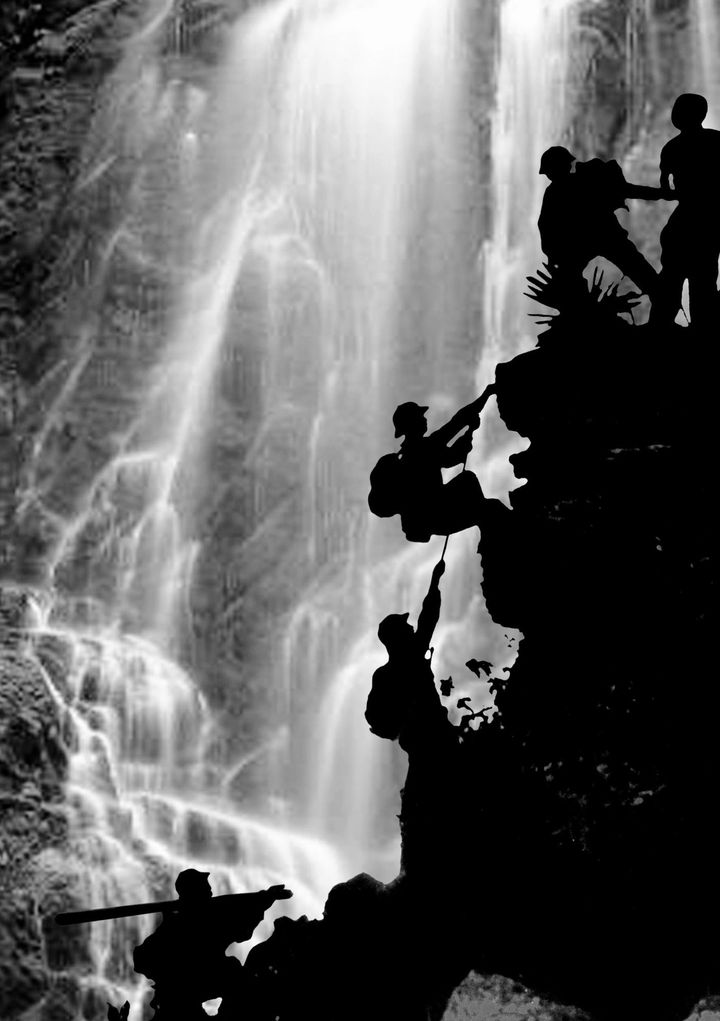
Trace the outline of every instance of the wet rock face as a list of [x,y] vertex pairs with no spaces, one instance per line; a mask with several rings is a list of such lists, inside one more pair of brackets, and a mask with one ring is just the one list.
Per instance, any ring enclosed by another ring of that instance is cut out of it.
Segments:
[[[30,565],[26,577],[38,578],[43,559],[57,535],[57,523],[31,500],[27,522],[17,521],[17,506],[29,482],[28,467],[34,441],[52,399],[64,382],[64,363],[74,355],[77,282],[92,253],[80,243],[91,201],[70,202],[81,171],[84,149],[97,103],[99,85],[117,61],[123,42],[145,6],[131,1],[110,5],[89,0],[59,0],[50,4],[31,4],[22,0],[6,0],[0,13],[0,578],[22,581],[22,563]],[[76,1017],[77,981],[52,972],[61,965],[52,949],[51,914],[71,903],[72,881],[67,869],[66,822],[62,788],[67,761],[55,705],[36,664],[25,655],[23,630],[28,624],[29,603],[14,589],[0,589],[0,818],[0,1016],[11,1021],[24,1015],[67,1020]],[[64,939],[65,959],[88,963],[86,933]],[[62,421],[58,426],[67,447],[72,427]],[[62,474],[62,460],[55,445],[52,456]]]
[[0,811],[2,822],[0,829],[0,895],[3,905],[0,921],[0,1015],[11,1021],[42,1000],[48,989],[43,921],[46,908],[42,901],[40,874],[44,857],[53,849],[63,845],[66,833],[62,794],[66,760],[59,736],[59,723],[54,705],[38,669],[17,646],[9,621],[22,618],[23,608],[11,595],[3,592],[0,596],[0,613],[6,642],[0,642]]
[[[107,4],[59,2],[51,29],[43,30],[36,45],[8,54],[9,83],[0,136],[0,411],[0,576],[40,587],[47,583],[48,565],[94,488],[89,515],[55,570],[55,585],[69,597],[86,596],[90,614],[114,603],[123,552],[105,541],[109,532],[125,537],[137,520],[145,494],[129,470],[107,471],[119,454],[141,448],[148,437],[137,438],[139,411],[173,326],[172,298],[192,234],[198,230],[197,208],[179,208],[185,139],[227,38],[227,26],[247,5],[243,3]],[[216,703],[235,698],[234,715],[244,717],[241,738],[260,729],[254,716],[272,713],[265,679],[247,699],[247,659],[272,655],[272,623],[293,601],[287,576],[303,574],[292,545],[298,515],[297,478],[288,483],[282,468],[275,469],[267,505],[258,509],[244,460],[257,427],[260,357],[252,351],[229,357],[208,443],[206,478],[195,480],[201,496],[182,494],[184,521],[202,544],[191,611],[193,669]],[[245,549],[249,534],[275,516],[261,551]],[[12,29],[27,4],[15,3],[4,21]],[[259,572],[267,579],[262,592],[249,599],[246,590],[256,584]],[[130,630],[143,630],[142,608],[126,624]],[[134,34],[149,19],[154,26],[141,41]],[[249,302],[263,306],[262,293]]]
[[[0,596],[0,618],[3,628],[0,644],[3,684],[0,694],[0,771],[3,792],[9,796],[41,797],[48,802],[58,801],[65,773],[66,759],[60,740],[60,730],[56,707],[37,667],[18,646],[12,627],[6,624],[14,616],[8,605],[11,601],[4,591]],[[22,614],[22,608],[18,607],[18,615]]]
[[574,1008],[553,1005],[510,981],[496,976],[485,977],[471,972],[452,994],[443,1017],[443,1021],[588,1021],[588,1015]]
[[604,158],[627,152],[638,146],[647,148],[654,121],[664,118],[677,93],[686,91],[697,70],[693,65],[693,9],[688,0],[658,0],[651,4],[629,4],[619,0],[602,0],[598,2],[578,5],[579,21],[575,50],[583,54],[593,73],[573,82],[576,95],[572,129],[572,148],[582,158],[598,155]]
[[[176,271],[188,218],[174,206],[180,162],[173,147],[182,133],[184,116],[217,54],[230,10],[223,4],[203,4],[202,18],[191,4],[160,5],[127,0],[109,5],[92,0],[63,0],[51,5],[11,0],[0,24],[0,443],[0,515],[5,542],[0,552],[0,575],[41,583],[48,556],[60,537],[63,521],[73,513],[132,425],[168,315],[168,276]],[[149,20],[153,28],[131,54],[136,66],[126,67],[126,43]],[[64,581],[71,589],[83,584],[82,567],[73,564]]]
[[[61,712],[50,690],[55,687],[61,698],[67,692],[68,650],[59,638],[46,635],[30,650],[26,632],[31,606],[25,593],[0,587],[0,836],[0,899],[4,907],[0,916],[0,1017],[12,1021],[29,1016],[38,1021],[75,1021],[79,1017],[104,1018],[106,998],[118,997],[114,988],[103,998],[102,989],[84,984],[83,977],[97,973],[97,955],[90,926],[60,928],[53,923],[56,913],[80,908],[92,901],[93,870],[102,871],[95,861],[89,861],[70,831],[65,792],[69,759],[77,737],[67,711]],[[128,982],[128,956],[137,938],[124,930],[110,950],[112,972]]]

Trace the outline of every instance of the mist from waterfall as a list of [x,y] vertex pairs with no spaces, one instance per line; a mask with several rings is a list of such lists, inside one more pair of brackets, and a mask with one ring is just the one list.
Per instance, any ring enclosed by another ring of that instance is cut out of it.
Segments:
[[[492,126],[492,230],[482,253],[483,277],[483,346],[477,369],[476,386],[479,393],[493,378],[495,365],[535,345],[535,330],[529,317],[530,303],[524,296],[526,277],[543,265],[536,225],[546,182],[538,173],[541,154],[551,144],[562,144],[568,134],[573,101],[573,33],[577,25],[578,0],[540,0],[530,5],[523,0],[506,0],[500,7],[499,44],[495,107]],[[508,458],[527,445],[519,436],[507,433],[491,405],[485,414],[469,465],[480,478],[486,495],[502,498],[517,485]]]
[[[466,310],[473,285],[477,222],[471,218],[473,150],[459,37],[459,5],[451,0],[313,3],[272,3],[252,9],[234,25],[215,82],[207,91],[173,81],[163,90],[151,62],[160,15],[132,41],[114,82],[120,105],[156,117],[175,159],[173,208],[194,225],[171,267],[177,279],[171,319],[130,427],[111,436],[115,449],[69,514],[52,511],[58,537],[47,563],[33,634],[36,657],[57,704],[71,756],[67,792],[79,892],[87,904],[135,902],[172,895],[171,880],[183,866],[209,870],[216,894],[286,882],[296,893],[284,910],[318,915],[330,886],[364,867],[389,879],[398,871],[396,808],[399,769],[394,753],[367,733],[362,714],[371,674],[379,659],[374,632],[381,617],[401,604],[417,611],[429,573],[427,550],[407,549],[396,529],[372,526],[366,504],[368,470],[391,438],[390,415],[411,384],[451,408],[475,353]],[[253,527],[243,545],[262,571],[268,560],[267,519],[273,516],[273,473],[292,477],[299,512],[292,526],[294,608],[274,621],[275,659],[248,662],[248,673],[277,692],[280,719],[241,760],[224,765],[215,751],[231,721],[219,720],[181,662],[205,550],[198,529],[215,413],[232,364],[257,358],[255,429],[243,456]],[[137,1006],[145,993],[132,970],[131,951],[153,923],[152,918],[92,927],[93,984]],[[98,361],[89,326],[37,440],[26,500],[44,500],[55,435]],[[93,188],[113,164],[113,133],[130,130],[118,105],[91,146],[80,188]],[[124,246],[151,266],[132,213],[107,242],[103,266]],[[261,757],[267,778],[265,800],[256,787],[247,805],[236,796],[244,765]],[[435,370],[447,357],[455,367],[439,384]],[[163,177],[161,156],[144,177]],[[131,194],[144,195],[142,176]],[[408,375],[405,358],[418,362]]]
[[693,0],[692,9],[696,51],[696,59],[694,63],[696,80],[693,85],[693,89],[705,95],[709,104],[709,112],[704,127],[718,129],[720,126],[720,61],[717,56],[720,52],[720,13],[716,0]]
[[485,358],[492,364],[534,344],[535,336],[527,313],[529,304],[520,297],[525,289],[525,277],[543,262],[535,226],[547,180],[538,173],[541,154],[550,145],[559,145],[566,141],[572,104],[571,42],[578,6],[577,0],[539,0],[531,5],[522,0],[506,0],[500,10],[500,54],[492,147],[493,231],[484,253],[485,271]]
[[[542,190],[536,164],[547,141],[560,142],[565,129],[572,2],[506,0],[501,8],[491,178],[492,225],[483,251],[479,164],[466,33],[471,4],[462,0],[280,0],[251,8],[229,29],[226,50],[212,85],[161,83],[153,61],[166,4],[130,44],[116,81],[117,92],[171,138],[174,194],[163,230],[184,240],[168,251],[174,291],[169,325],[159,342],[136,413],[72,514],[61,521],[34,627],[36,654],[61,713],[71,758],[68,791],[73,840],[88,906],[171,896],[170,881],[183,866],[209,870],[216,894],[286,882],[297,894],[283,910],[318,915],[330,886],[364,869],[387,881],[399,870],[398,813],[403,754],[370,734],[362,716],[372,673],[383,657],[375,632],[385,613],[407,610],[416,618],[442,543],[405,544],[397,522],[372,520],[366,505],[367,478],[376,458],[393,446],[391,415],[398,402],[414,398],[431,405],[431,428],[484,387],[496,363],[531,343],[522,284],[539,259],[533,230]],[[234,759],[217,754],[235,723],[213,710],[191,672],[193,614],[211,565],[202,525],[221,410],[241,392],[253,405],[239,469],[245,482],[247,531],[227,556],[229,581],[249,573],[248,595],[262,602],[273,583],[292,593],[290,609],[269,613],[268,640],[248,636],[243,684],[271,692],[275,716]],[[454,700],[466,694],[481,705],[489,694],[463,665],[472,657],[489,659],[500,672],[512,663],[517,639],[493,625],[481,601],[476,531],[451,539],[434,660],[435,678],[454,676]],[[154,921],[135,920],[93,927],[94,983],[137,1004],[144,995],[131,966],[131,951]],[[488,495],[504,495],[513,483],[507,457],[518,446],[489,412],[470,459]],[[89,329],[37,443],[36,462],[42,464],[53,423],[74,400],[95,351]],[[112,109],[85,169],[84,188],[103,178],[121,118]],[[107,257],[128,238],[122,225],[107,245]],[[252,796],[237,795],[250,766],[254,777]],[[133,90],[138,81],[154,99],[141,103]],[[162,182],[167,162],[159,159],[151,174]],[[30,490],[41,492],[39,468]]]

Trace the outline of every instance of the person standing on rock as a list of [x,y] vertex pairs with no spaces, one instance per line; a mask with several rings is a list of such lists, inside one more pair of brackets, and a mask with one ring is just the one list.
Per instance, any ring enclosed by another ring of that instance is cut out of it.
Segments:
[[134,950],[134,969],[154,982],[154,1017],[166,1021],[203,1021],[207,1016],[202,1005],[207,1000],[229,997],[232,1002],[242,998],[245,976],[239,960],[225,956],[229,944],[249,939],[269,907],[277,900],[293,896],[283,885],[254,893],[213,899],[207,873],[188,868],[179,874],[175,884],[179,899],[175,910],[165,913],[161,925]]
[[662,148],[660,162],[661,188],[668,198],[677,198],[678,204],[660,235],[662,249],[660,283],[658,299],[653,306],[651,323],[672,324],[681,306],[683,283],[688,280],[691,322],[693,326],[712,324],[717,312],[717,281],[720,244],[720,131],[702,127],[708,111],[708,101],[701,95],[687,93],[678,97],[673,106],[671,118],[679,133]]
[[442,469],[464,465],[472,445],[473,433],[478,426],[480,413],[495,390],[493,385],[487,387],[481,396],[456,413],[446,424],[428,435],[426,416],[427,408],[410,401],[400,405],[392,416],[396,437],[403,437],[399,452],[386,455],[379,460],[370,476],[371,488],[368,500],[371,511],[378,516],[400,515],[403,532],[409,541],[426,542],[434,535],[446,536],[480,523],[485,498],[478,479],[473,472],[464,470],[447,483],[443,482]]

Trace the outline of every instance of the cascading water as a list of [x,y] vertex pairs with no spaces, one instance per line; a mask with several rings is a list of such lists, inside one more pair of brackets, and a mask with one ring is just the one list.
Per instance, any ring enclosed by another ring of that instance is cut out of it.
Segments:
[[[362,714],[372,672],[382,659],[375,632],[385,613],[419,609],[442,541],[419,547],[403,542],[396,522],[371,521],[365,500],[371,464],[392,444],[390,418],[396,403],[416,396],[444,418],[490,380],[493,366],[530,342],[521,294],[525,275],[538,265],[533,229],[543,185],[535,169],[542,147],[563,137],[572,2],[506,0],[501,7],[499,59],[492,147],[492,231],[482,256],[485,340],[479,362],[477,253],[483,228],[465,20],[471,5],[457,0],[282,0],[253,8],[236,22],[213,85],[162,83],[152,55],[168,11],[164,3],[129,47],[115,84],[134,116],[154,116],[171,140],[176,196],[158,219],[170,238],[166,220],[191,223],[183,245],[169,251],[173,317],[131,424],[112,433],[114,448],[71,513],[53,515],[58,532],[33,633],[36,654],[63,717],[71,759],[68,791],[74,844],[88,905],[140,901],[170,894],[169,879],[190,864],[209,870],[216,893],[286,882],[296,892],[290,912],[318,914],[329,887],[363,868],[390,879],[398,867],[397,797],[403,765],[393,748],[369,735]],[[192,662],[192,620],[213,562],[203,508],[223,484],[212,464],[223,427],[243,449],[232,464],[244,481],[245,530],[223,552],[227,601],[239,587],[268,616],[262,640],[249,635],[242,683],[271,692],[274,716],[234,758],[217,754],[233,722],[217,715],[181,663]],[[514,652],[482,607],[475,532],[451,540],[434,658],[435,677],[454,675],[456,697],[479,692],[464,664],[473,655],[506,667]],[[83,981],[119,998],[142,999],[129,955],[149,921],[93,926],[94,974]],[[97,353],[90,328],[39,437],[28,496],[43,501],[43,465],[52,458],[49,436],[74,402]],[[491,496],[508,490],[511,442],[488,413],[471,463]],[[125,244],[147,273],[155,268],[126,223],[115,229],[103,259]],[[241,392],[253,409],[240,444],[222,412]],[[82,187],[95,185],[115,162],[105,143],[92,148]],[[237,797],[248,768],[255,770],[252,795]],[[274,586],[291,593],[289,603],[275,610]]]
[[[541,154],[550,145],[562,144],[568,129],[572,100],[571,43],[578,5],[576,0],[539,0],[531,5],[522,0],[505,0],[500,9],[500,36],[496,99],[492,136],[492,194],[493,228],[483,253],[484,302],[482,353],[477,372],[478,392],[492,379],[495,365],[534,345],[535,337],[528,314],[530,303],[522,298],[527,276],[544,264],[535,228],[546,182],[538,173]],[[515,484],[508,458],[525,445],[509,435],[491,411],[485,415],[471,465],[481,479],[485,492],[500,496]]]
[[[522,0],[504,0],[499,9],[499,39],[491,149],[491,230],[481,253],[483,295],[482,346],[474,366],[477,394],[492,381],[496,364],[534,345],[535,334],[528,316],[530,303],[522,298],[526,277],[543,263],[535,228],[545,184],[537,171],[541,153],[550,144],[561,144],[568,130],[572,103],[573,77],[571,46],[578,5],[576,0],[539,0],[531,5]],[[445,587],[451,590],[435,644],[436,677],[452,673],[456,696],[469,694],[478,705],[491,701],[487,692],[468,682],[468,671],[457,668],[471,655],[492,661],[496,677],[508,672],[517,652],[518,633],[497,628],[488,615],[480,595],[475,531],[452,538]],[[525,441],[507,431],[493,401],[486,407],[467,466],[479,476],[486,495],[504,500],[516,483],[508,458],[525,446]]]
[[[391,410],[413,390],[450,412],[469,387],[478,343],[471,317],[478,221],[473,211],[477,175],[460,37],[461,0],[289,0],[254,8],[237,21],[213,87],[161,87],[149,56],[166,12],[164,7],[130,46],[118,91],[144,110],[131,88],[136,78],[176,137],[176,207],[195,223],[191,241],[176,256],[173,325],[130,426],[111,437],[115,450],[70,513],[52,513],[58,537],[46,567],[48,594],[41,596],[33,637],[37,657],[63,718],[71,756],[68,797],[83,898],[90,904],[133,902],[171,893],[168,881],[179,869],[193,864],[210,871],[215,893],[285,882],[295,891],[291,912],[318,914],[329,887],[363,867],[390,879],[398,864],[393,753],[365,731],[363,709],[372,670],[379,660],[375,633],[380,617],[403,606],[417,612],[431,571],[427,548],[407,548],[395,527],[370,522],[365,499],[369,469],[389,440]],[[272,642],[257,646],[246,673],[273,693],[277,718],[229,768],[216,753],[228,722],[218,718],[180,663],[190,647],[188,625],[208,561],[199,525],[223,390],[238,361],[254,373],[255,427],[243,453],[250,523],[236,556],[261,579],[276,567],[272,524],[284,507],[275,497],[278,476],[290,491],[289,554],[279,570],[294,603],[273,620]],[[82,982],[137,1004],[142,997],[129,956],[150,922],[131,920],[92,927],[93,974]],[[47,502],[42,481],[52,458],[49,437],[72,406],[97,355],[90,330],[39,437],[27,499]],[[447,586],[442,662],[450,664],[477,652],[465,611],[473,588],[458,566]],[[247,805],[237,802],[238,773],[260,758],[264,764]],[[81,184],[93,187],[114,163],[100,144]],[[135,237],[126,223],[115,231],[103,259]]]
[[720,13],[716,0],[695,0],[692,6],[696,52],[695,68],[696,80],[693,88],[705,95],[709,104],[709,113],[704,126],[717,129],[720,125],[720,62],[717,57],[720,50]]
[[500,41],[496,107],[493,126],[492,175],[494,227],[484,254],[485,303],[484,308],[485,339],[484,358],[489,365],[508,358],[535,343],[527,312],[530,305],[519,297],[525,289],[525,277],[543,262],[535,226],[547,180],[538,174],[541,153],[551,144],[560,145],[565,141],[571,106],[570,46],[578,0],[539,0],[531,5],[523,0],[505,0],[500,9]]
[[[571,74],[569,68],[570,40],[574,24],[574,0],[548,0],[529,11],[523,0],[507,0],[501,7],[501,34],[492,158],[495,220],[484,256],[485,301],[481,359],[477,362],[478,337],[470,354],[469,368],[476,367],[477,393],[491,380],[494,365],[535,342],[527,325],[527,308],[520,298],[526,274],[537,268],[540,254],[532,224],[537,220],[543,187],[536,168],[548,138],[561,139],[567,127]],[[434,561],[440,553],[440,541],[428,552],[407,546],[377,562],[373,544],[386,534],[376,525],[371,530],[357,571],[345,577],[357,579],[353,597],[362,609],[355,638],[336,667],[322,703],[320,734],[312,783],[314,820],[346,848],[361,846],[368,833],[378,832],[381,780],[389,771],[389,757],[368,734],[362,718],[370,675],[384,658],[375,636],[377,623],[385,613],[405,608],[419,609]],[[433,642],[435,677],[454,675],[454,699],[464,695],[487,700],[482,684],[473,683],[463,663],[473,655],[493,660],[496,673],[508,667],[515,655],[517,636],[504,633],[491,622],[479,592],[478,558],[475,554],[476,532],[453,538],[448,553],[442,619]],[[507,457],[519,447],[495,416],[487,414],[470,465],[483,480],[487,495],[500,496],[514,484]],[[460,110],[464,99],[458,89],[468,81],[460,50],[445,44],[443,49],[454,57],[456,77],[451,94]],[[438,148],[446,154],[453,151],[446,133],[458,116],[446,102],[445,121],[434,123]],[[468,250],[458,221],[454,241],[457,276],[466,273]],[[466,176],[458,175],[455,181],[457,200],[471,207],[474,199]],[[475,278],[469,280],[460,296],[470,308],[474,304]],[[320,613],[321,626],[337,626],[337,616],[332,612]],[[301,625],[309,608],[306,602],[298,610],[297,633],[306,637]],[[432,391],[433,379],[420,394],[424,399]],[[461,166],[469,154],[455,150]],[[395,332],[402,331],[402,321],[395,319]],[[374,871],[381,874],[382,866],[376,858]],[[394,399],[386,405],[386,416],[394,406]],[[319,639],[311,625],[314,648]],[[456,378],[453,392],[462,392]],[[409,394],[398,389],[400,400]]]

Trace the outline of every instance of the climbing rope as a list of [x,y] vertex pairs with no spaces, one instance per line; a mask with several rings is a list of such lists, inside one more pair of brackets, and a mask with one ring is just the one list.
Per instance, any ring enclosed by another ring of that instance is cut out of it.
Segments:
[[[449,542],[450,534],[446,535],[441,555],[438,561],[438,564],[444,561],[445,555]],[[461,474],[465,472],[467,467],[467,463],[470,451],[469,449],[464,460]]]
[[442,562],[444,559],[448,544],[449,540],[449,533],[445,538],[445,539],[441,555],[439,559],[438,564]]

